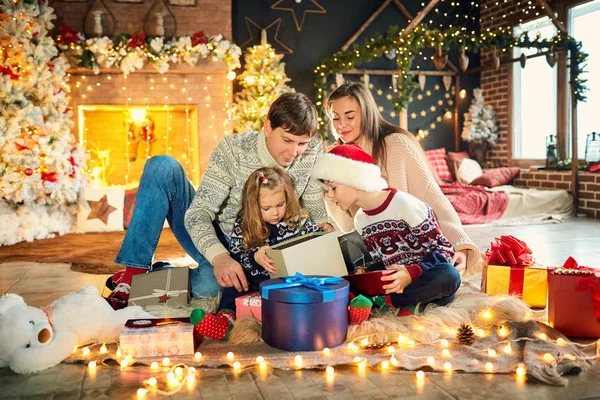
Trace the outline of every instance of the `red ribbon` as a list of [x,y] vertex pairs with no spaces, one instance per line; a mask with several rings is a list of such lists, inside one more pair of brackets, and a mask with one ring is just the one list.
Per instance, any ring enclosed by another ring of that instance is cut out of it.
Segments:
[[510,235],[506,235],[495,239],[495,241],[490,244],[490,248],[486,252],[486,258],[487,264],[510,266],[521,266],[532,265],[534,260],[533,259],[532,252],[524,242]]
[[[577,292],[582,292],[589,291],[592,297],[592,302],[597,320],[600,322],[600,283],[598,278],[594,275],[582,275],[576,277],[575,290]],[[594,269],[587,267],[579,266],[576,260],[570,257],[564,262],[563,268],[568,269],[594,271]]]
[[524,287],[524,277],[525,267],[521,266],[510,266],[509,289],[509,295],[517,295],[522,298]]

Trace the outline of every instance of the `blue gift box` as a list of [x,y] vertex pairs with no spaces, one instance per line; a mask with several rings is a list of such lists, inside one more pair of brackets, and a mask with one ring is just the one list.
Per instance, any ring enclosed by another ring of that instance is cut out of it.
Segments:
[[338,346],[345,341],[348,328],[348,305],[349,283],[342,278],[311,275],[306,277],[298,273],[294,276],[273,279],[260,283],[260,290],[262,301],[262,338],[269,345],[276,348],[289,351],[313,351]]

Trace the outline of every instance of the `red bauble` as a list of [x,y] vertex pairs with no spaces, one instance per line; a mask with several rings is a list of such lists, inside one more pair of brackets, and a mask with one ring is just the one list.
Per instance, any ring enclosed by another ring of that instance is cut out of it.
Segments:
[[27,168],[26,170],[25,168],[25,173],[27,176],[31,176],[33,174],[33,170],[31,168]]

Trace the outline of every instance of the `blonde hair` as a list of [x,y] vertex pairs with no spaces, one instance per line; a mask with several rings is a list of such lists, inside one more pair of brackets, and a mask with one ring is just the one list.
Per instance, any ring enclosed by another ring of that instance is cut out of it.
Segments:
[[[421,149],[420,145],[413,135],[408,131],[390,123],[384,119],[377,106],[376,102],[367,86],[361,82],[346,82],[335,89],[327,98],[325,104],[326,115],[330,116],[333,102],[338,99],[345,97],[351,97],[357,101],[361,110],[361,135],[364,135],[372,145],[372,156],[376,164],[380,166],[385,166],[386,150],[385,138],[389,135],[395,133],[399,133],[408,137]],[[335,131],[333,120],[329,118],[332,130]]]
[[259,202],[261,189],[266,189],[275,190],[281,188],[284,192],[286,200],[286,208],[283,221],[288,224],[293,224],[306,217],[307,213],[301,206],[299,201],[296,196],[294,184],[291,177],[280,167],[266,167],[255,170],[249,177],[244,186],[242,196],[242,207],[238,215],[242,220],[242,229],[243,247],[248,248],[262,246],[269,235],[269,231],[266,224],[262,218]]

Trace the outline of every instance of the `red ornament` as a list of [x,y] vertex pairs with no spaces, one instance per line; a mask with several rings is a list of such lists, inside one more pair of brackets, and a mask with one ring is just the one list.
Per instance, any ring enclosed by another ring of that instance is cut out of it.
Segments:
[[143,46],[145,42],[146,37],[146,33],[142,33],[138,35],[134,34],[131,35],[131,38],[127,46],[128,48],[132,48],[135,49],[135,48]]
[[58,178],[56,172],[49,172],[51,173],[41,171],[41,177],[42,181],[54,182],[58,181]]
[[206,40],[205,36],[204,31],[200,31],[195,33],[194,33],[191,38],[191,42],[192,46],[195,46],[199,44],[206,44]]
[[27,176],[31,176],[33,174],[33,170],[30,168],[26,168],[25,171],[24,171]]

